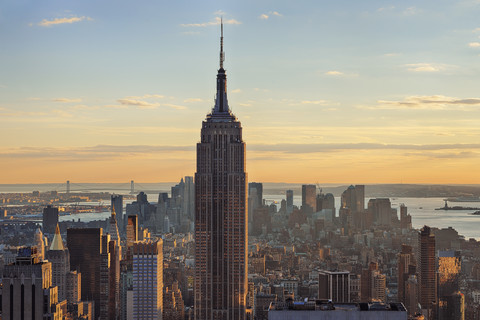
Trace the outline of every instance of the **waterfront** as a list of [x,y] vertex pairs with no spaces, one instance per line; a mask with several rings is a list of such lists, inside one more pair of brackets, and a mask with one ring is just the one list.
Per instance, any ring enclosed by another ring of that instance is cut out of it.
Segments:
[[[405,204],[408,208],[408,212],[412,215],[412,223],[413,227],[418,229],[426,225],[433,227],[442,228],[454,227],[460,235],[463,235],[466,239],[473,238],[480,240],[480,216],[471,215],[472,210],[451,210],[447,211],[434,209],[444,206],[443,198],[438,197],[432,198],[401,198],[391,197],[392,208],[398,208],[401,203]],[[37,185],[25,184],[20,185],[0,185],[0,193],[22,192],[29,193],[36,189],[42,192],[53,190],[61,190],[64,185],[60,184],[41,184]],[[72,187],[82,188],[84,192],[106,192],[122,194],[128,193],[125,189],[129,187],[129,184],[100,183],[94,184],[72,184]],[[94,220],[104,220],[111,214],[108,212],[92,212],[61,216],[59,221],[66,221],[74,219],[86,222]],[[170,193],[170,187],[177,183],[148,183],[136,184],[136,187],[148,190],[157,190]],[[265,192],[264,197],[269,205],[274,200],[277,204],[279,209],[281,200],[285,198],[284,193],[277,193],[273,194]],[[158,199],[158,194],[151,191],[147,191],[148,199],[151,203],[156,203]],[[457,203],[450,203],[449,205],[460,205],[466,207],[479,207],[478,202],[462,202],[461,204]],[[294,201],[294,205],[301,207],[301,196],[299,192],[295,192]],[[338,216],[338,208],[340,208],[340,197],[336,196],[335,199]],[[297,187],[301,185],[285,185],[286,188],[291,187]],[[365,206],[367,206],[369,198],[365,198]],[[123,205],[125,205],[133,200],[126,200]],[[141,192],[138,189],[136,193]]]

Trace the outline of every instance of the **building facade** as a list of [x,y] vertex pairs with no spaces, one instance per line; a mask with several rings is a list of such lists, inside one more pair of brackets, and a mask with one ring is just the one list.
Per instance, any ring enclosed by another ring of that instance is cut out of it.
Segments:
[[430,227],[424,226],[419,233],[419,242],[418,246],[419,254],[418,253],[419,261],[418,269],[419,283],[419,302],[423,310],[427,310],[426,314],[430,315],[429,320],[433,316],[436,308],[437,300],[437,281],[436,266],[435,243],[435,236],[431,231]]
[[319,287],[318,298],[321,299],[331,300],[334,302],[339,302],[343,303],[350,302],[350,274],[348,271],[340,272],[332,272],[323,270],[319,272]]
[[67,244],[70,254],[70,267],[72,271],[77,271],[81,273],[81,293],[82,301],[94,301],[94,318],[100,315],[101,296],[100,292],[101,258],[103,252],[102,243],[103,228],[69,228],[67,231]]
[[245,144],[242,139],[242,129],[241,124],[230,110],[227,99],[226,74],[223,65],[223,25],[222,28],[220,66],[217,76],[217,92],[215,106],[202,124],[201,135],[201,142],[197,144],[197,170],[195,176],[195,276],[194,299],[195,320],[222,319],[245,319],[247,284],[247,227],[248,223],[247,212],[247,175],[245,171]]
[[163,307],[163,241],[160,239],[154,241],[147,240],[134,243],[133,248],[133,319],[162,319]]

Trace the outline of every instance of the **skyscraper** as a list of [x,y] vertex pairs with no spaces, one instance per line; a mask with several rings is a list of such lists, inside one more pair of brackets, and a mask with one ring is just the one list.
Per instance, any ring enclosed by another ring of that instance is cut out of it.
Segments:
[[163,303],[163,241],[159,239],[156,241],[149,241],[135,242],[133,246],[133,319],[162,319]]
[[83,301],[95,301],[95,317],[100,316],[100,302],[101,298],[100,291],[101,259],[101,254],[103,253],[102,242],[103,228],[69,228],[67,231],[67,246],[70,252],[70,266],[72,271],[76,270],[81,272],[81,296]]
[[56,226],[58,222],[59,217],[58,208],[53,207],[49,204],[47,207],[43,209],[43,233],[54,234]]
[[306,213],[311,213],[316,212],[316,186],[314,185],[302,185],[302,211]]
[[409,278],[410,274],[409,272],[415,264],[412,247],[404,244],[403,243],[401,251],[398,255],[397,273],[398,285],[398,301],[405,303],[407,299],[406,298],[406,293],[405,289],[406,283]]
[[52,266],[50,262],[46,261],[40,261],[35,247],[31,248],[25,247],[19,249],[15,262],[9,265],[5,266],[3,281],[2,310],[3,319],[62,319],[63,314],[61,305],[58,301],[58,288],[52,284],[52,279],[51,274]]
[[112,209],[115,213],[118,226],[120,232],[123,234],[124,230],[124,224],[123,203],[123,196],[121,195],[112,195],[111,198],[111,207]]
[[293,212],[293,190],[286,190],[286,199],[287,213],[289,214]]
[[424,226],[419,233],[419,243],[418,247],[419,253],[418,255],[419,259],[418,271],[419,278],[420,302],[422,309],[426,309],[430,318],[434,311],[437,300],[437,282],[435,254],[435,236],[431,231],[430,227]]
[[197,144],[197,171],[195,177],[195,192],[196,196],[195,207],[195,278],[194,299],[195,320],[219,319],[245,319],[247,284],[247,229],[246,197],[247,175],[245,171],[245,144],[242,139],[242,126],[229,108],[226,89],[226,74],[223,65],[224,60],[223,47],[223,24],[222,26],[220,65],[217,76],[217,89],[215,106],[202,124],[201,135],[201,142]]
[[448,251],[438,251],[438,293],[439,299],[438,318],[439,320],[450,319],[460,319],[454,315],[459,314],[465,313],[463,312],[459,289],[460,282],[461,262],[461,255],[459,251]]
[[52,278],[53,286],[58,286],[58,295],[60,302],[67,298],[66,293],[67,279],[67,275],[70,271],[70,255],[68,250],[64,247],[60,232],[59,226],[57,225],[55,234],[50,247],[46,254],[46,258],[52,263]]

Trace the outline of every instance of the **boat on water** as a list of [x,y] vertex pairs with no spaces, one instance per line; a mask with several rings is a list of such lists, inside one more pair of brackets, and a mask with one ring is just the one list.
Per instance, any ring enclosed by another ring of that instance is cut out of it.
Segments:
[[476,212],[471,213],[471,215],[476,215],[480,216],[480,211],[476,211]]

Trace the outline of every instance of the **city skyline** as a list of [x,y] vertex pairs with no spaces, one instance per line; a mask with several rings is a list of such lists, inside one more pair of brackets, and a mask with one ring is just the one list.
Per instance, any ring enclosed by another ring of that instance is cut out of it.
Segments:
[[479,1],[432,2],[403,2],[335,3],[306,1],[302,6],[284,1],[257,3],[249,1],[243,3],[210,1],[201,4],[190,2],[164,4],[148,1],[141,6],[126,2],[82,3],[50,1],[47,5],[7,3],[0,4],[0,38],[6,46],[1,54],[0,97],[0,118],[1,132],[0,156],[5,172],[2,183],[37,183],[69,180],[87,182],[101,181],[116,182],[135,180],[147,182],[174,181],[195,171],[195,145],[198,141],[198,122],[213,106],[212,93],[216,87],[210,73],[217,64],[216,53],[220,16],[225,20],[227,71],[230,75],[230,104],[234,113],[242,119],[247,147],[247,169],[252,181],[323,183],[477,183],[480,173],[475,169],[479,159],[478,126],[480,99],[477,93],[479,84],[480,24],[476,23],[480,5]]

